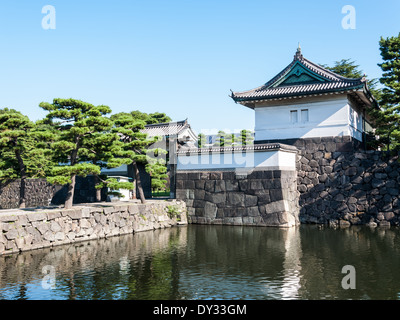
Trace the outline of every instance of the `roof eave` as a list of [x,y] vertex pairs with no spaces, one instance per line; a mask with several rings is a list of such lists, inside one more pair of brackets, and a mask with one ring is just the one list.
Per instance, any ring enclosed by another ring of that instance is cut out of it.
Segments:
[[250,104],[254,105],[255,102],[275,100],[289,99],[296,98],[300,98],[310,96],[318,96],[332,94],[347,93],[356,91],[363,88],[364,84],[361,84],[356,86],[347,88],[340,89],[336,89],[321,91],[317,91],[302,93],[297,93],[280,95],[270,96],[263,96],[257,97],[243,98],[232,96],[232,99],[237,103],[250,107],[252,107],[247,105]]

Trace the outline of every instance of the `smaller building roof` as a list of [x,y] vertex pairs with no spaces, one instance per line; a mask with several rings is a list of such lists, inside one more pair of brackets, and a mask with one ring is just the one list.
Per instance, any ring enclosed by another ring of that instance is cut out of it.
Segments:
[[[153,124],[149,124],[144,127],[146,128],[142,130],[143,133],[147,133],[149,137],[159,136],[163,136],[167,137],[172,136],[178,136],[182,133],[187,129],[192,130],[186,118],[185,120],[174,122],[163,123]],[[191,136],[195,136],[194,132]]]
[[158,136],[164,136],[177,135],[188,126],[190,127],[187,122],[187,119],[186,119],[182,121],[163,123],[151,124],[146,125],[144,130],[143,128],[142,133],[147,133],[149,137]]

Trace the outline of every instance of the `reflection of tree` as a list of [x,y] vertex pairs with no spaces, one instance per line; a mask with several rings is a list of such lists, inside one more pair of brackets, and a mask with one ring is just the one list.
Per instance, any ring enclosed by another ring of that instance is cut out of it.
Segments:
[[[252,298],[263,299],[289,297],[298,297],[302,299],[338,298],[343,299],[384,298],[397,299],[399,290],[400,274],[397,269],[400,264],[400,232],[396,229],[374,229],[353,227],[346,229],[321,229],[307,225],[291,231],[272,228],[229,226],[211,226],[203,225],[167,229],[141,233],[37,250],[14,255],[0,256],[0,299],[31,299],[30,292],[41,285],[43,265],[52,265],[56,267],[56,289],[45,294],[56,299],[192,299],[205,297],[218,298],[229,298],[232,292],[240,298],[247,294]],[[345,290],[341,288],[341,270],[344,265],[353,265],[356,270],[356,290]]]
[[181,232],[186,232],[187,228],[176,228],[176,232],[170,233],[166,245],[161,248],[154,247],[151,254],[147,255],[144,261],[137,261],[131,269],[129,281],[130,290],[127,299],[149,299],[154,300],[175,299],[179,299],[178,285],[179,283],[179,271],[178,254],[181,244],[180,240]]
[[56,269],[56,288],[49,292],[49,297],[57,299],[144,299],[172,299],[178,297],[179,270],[178,263],[180,252],[185,250],[187,227],[176,227],[167,229],[109,238],[25,252],[16,255],[0,256],[0,298],[17,299],[29,299],[30,289],[26,290],[29,284],[35,291],[34,285],[38,286],[37,291],[41,290],[42,269],[43,265],[53,265]]
[[26,283],[22,282],[19,286],[18,295],[16,298],[18,300],[27,300],[27,295],[26,297],[27,290]]
[[[179,272],[178,267],[178,251],[182,249],[182,237],[186,232],[187,228],[174,228],[163,230],[157,230],[153,232],[146,232],[99,241],[100,246],[93,246],[91,251],[84,250],[89,246],[84,246],[76,248],[69,263],[67,276],[60,280],[56,290],[69,290],[67,299],[105,299],[109,300],[118,299],[176,299],[178,295]],[[90,268],[82,269],[85,264]]]

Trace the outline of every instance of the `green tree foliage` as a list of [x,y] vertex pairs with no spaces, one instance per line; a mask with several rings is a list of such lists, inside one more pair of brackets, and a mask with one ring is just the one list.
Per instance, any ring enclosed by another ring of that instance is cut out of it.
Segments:
[[378,143],[386,145],[386,150],[398,150],[400,147],[400,132],[399,128],[400,120],[400,32],[399,35],[386,38],[381,37],[379,42],[380,48],[380,52],[383,62],[377,65],[382,69],[382,76],[379,81],[384,86],[379,100],[380,110],[370,110],[371,115],[375,119],[377,127],[375,134],[376,134]]
[[254,144],[253,143],[253,141],[254,139],[252,135],[252,132],[248,130],[244,129],[241,131],[240,141],[243,146],[248,145]]
[[216,142],[215,141],[214,146],[224,147],[226,143],[226,138],[227,134],[223,131],[222,130],[218,131]]
[[166,123],[171,122],[172,120],[171,118],[164,113],[154,112],[156,113],[150,113],[149,115],[149,119],[145,122],[148,124]]
[[199,133],[198,136],[198,148],[202,148],[205,147],[206,143],[206,135],[202,133]]
[[[104,126],[102,132],[95,132],[92,134],[85,137],[82,142],[81,156],[83,161],[87,161],[101,168],[101,169],[105,168],[109,169],[118,167],[124,164],[130,164],[131,160],[129,158],[125,157],[126,153],[123,148],[123,144],[121,143],[119,135],[115,132],[111,132],[114,124],[112,120],[106,117],[105,118]],[[101,201],[101,189],[108,186],[111,190],[124,189],[132,190],[135,186],[131,183],[127,182],[119,182],[117,179],[103,175],[95,174],[96,201]],[[121,196],[123,195],[119,194],[117,195]]]
[[233,146],[237,145],[237,140],[238,140],[235,134],[233,133],[229,134],[227,134],[225,141],[225,146]]
[[19,208],[26,208],[26,178],[32,178],[43,177],[48,172],[51,165],[50,156],[50,151],[46,146],[45,139],[46,135],[42,134],[40,129],[26,116],[15,110],[6,108],[0,111],[0,181],[20,179],[20,191]]
[[148,114],[137,110],[131,112],[131,114],[135,119],[139,119],[144,121],[147,125],[148,124],[167,123],[172,121],[172,119],[164,113],[161,113],[157,112]]
[[[145,204],[145,199],[138,168],[138,163],[146,164],[146,170],[152,174],[152,180],[158,178],[157,174],[160,174],[159,162],[153,162],[148,153],[166,152],[159,149],[148,149],[148,147],[160,140],[159,137],[148,138],[146,133],[141,132],[146,124],[144,120],[135,117],[131,114],[127,113],[119,113],[111,116],[115,126],[113,130],[120,135],[120,140],[123,144],[122,148],[126,152],[125,157],[129,158],[134,168],[135,178],[141,202]],[[166,171],[165,164],[163,169]]]
[[168,178],[166,164],[165,160],[161,159],[152,158],[148,158],[148,162],[146,165],[146,171],[150,174],[151,178],[151,186],[153,191],[163,191],[166,189],[167,179]]
[[[364,73],[356,63],[350,59],[343,59],[339,61],[335,61],[332,67],[326,65],[322,65],[323,67],[340,75],[347,78],[360,78],[364,76],[367,77]],[[367,80],[367,84],[371,92],[376,100],[379,100],[382,91],[378,87],[378,79],[374,79]]]
[[92,163],[83,162],[90,152],[85,144],[85,140],[98,133],[103,131],[108,128],[109,122],[104,115],[111,113],[111,109],[107,106],[102,105],[96,106],[89,103],[74,99],[54,99],[52,104],[45,102],[40,103],[40,107],[49,112],[46,117],[47,123],[52,125],[57,130],[57,136],[56,140],[52,145],[55,159],[58,164],[51,169],[50,176],[46,179],[51,183],[62,184],[68,184],[68,190],[64,208],[71,208],[73,203],[73,199],[75,187],[76,176],[80,176],[84,177],[90,174],[100,175],[100,166]]

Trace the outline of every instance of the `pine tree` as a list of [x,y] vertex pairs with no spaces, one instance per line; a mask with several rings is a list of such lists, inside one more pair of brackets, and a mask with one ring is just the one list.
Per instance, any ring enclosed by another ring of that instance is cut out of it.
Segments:
[[379,136],[381,141],[387,144],[387,150],[400,148],[400,131],[399,127],[400,123],[400,32],[399,35],[386,38],[381,37],[379,42],[381,55],[383,62],[377,65],[382,69],[383,73],[380,79],[380,83],[384,85],[379,103],[382,111],[378,111],[373,114],[377,121],[377,125],[376,135]]
[[150,113],[149,115],[149,119],[145,122],[148,124],[166,123],[171,122],[172,120],[171,118],[164,113],[154,112],[156,113]]
[[205,134],[201,133],[199,133],[198,136],[198,148],[202,148],[205,147],[206,142],[206,138]]
[[150,174],[151,178],[151,186],[154,191],[163,191],[166,189],[167,177],[168,179],[166,164],[165,166],[165,161],[162,159],[158,160],[153,158],[148,158],[148,162],[145,167],[146,171]]
[[[140,177],[138,165],[140,163],[145,164],[149,164],[149,158],[147,154],[149,152],[155,153],[157,151],[153,149],[149,150],[147,148],[159,140],[159,137],[148,138],[146,133],[141,132],[146,124],[144,120],[135,118],[132,114],[124,113],[119,113],[111,116],[115,126],[113,130],[120,135],[120,140],[123,144],[123,148],[126,152],[125,156],[130,159],[133,165],[136,183],[138,190],[140,199],[142,203],[146,203]],[[150,164],[147,168],[149,169]]]
[[42,177],[48,172],[51,165],[50,156],[50,150],[46,148],[43,138],[45,135],[41,134],[34,123],[30,121],[28,117],[15,110],[3,109],[0,113],[0,181],[20,179],[20,187],[19,208],[25,208],[27,199],[26,190],[26,179]]
[[253,141],[254,139],[252,135],[251,131],[244,129],[242,130],[241,131],[241,135],[240,139],[242,146],[249,145],[253,144]]
[[[129,164],[131,163],[130,159],[125,157],[125,152],[122,148],[119,135],[116,133],[111,131],[113,124],[112,120],[108,118],[105,118],[104,128],[102,132],[96,132],[88,136],[83,139],[81,153],[83,161],[88,161],[94,165],[98,165],[101,169],[105,168],[109,169],[118,167],[124,164]],[[101,202],[101,189],[105,187],[112,189],[127,189],[132,190],[134,187],[132,183],[126,182],[119,182],[117,179],[103,175],[94,174],[96,193],[96,201]]]
[[170,122],[173,120],[171,118],[164,113],[154,112],[156,113],[149,113],[151,114],[144,113],[138,110],[136,110],[131,112],[131,114],[135,119],[139,119],[145,121],[146,124],[150,124],[165,123]]
[[216,142],[215,141],[214,146],[224,147],[225,146],[226,134],[224,131],[220,130],[221,131],[218,131]]
[[[165,154],[169,153],[167,151],[161,148],[156,147],[149,150],[147,150],[147,163],[145,166],[145,170],[150,174],[151,178],[151,185],[152,189],[156,191],[161,190],[165,190],[168,176],[167,173],[167,168],[166,161],[157,155]],[[164,113],[157,112],[148,114],[140,111],[136,110],[129,113],[136,119],[144,121],[146,125],[150,124],[167,123],[172,121],[172,119]]]
[[[322,65],[324,68],[334,72],[344,77],[349,78],[360,78],[364,76],[367,77],[364,73],[356,63],[350,59],[343,59],[339,61],[335,61],[334,66],[332,67],[326,65]],[[369,89],[376,100],[380,100],[381,91],[378,87],[378,79],[373,78],[367,81],[367,84]]]
[[65,202],[65,208],[72,208],[75,188],[76,176],[80,176],[85,177],[90,174],[100,175],[100,168],[98,165],[83,162],[89,151],[84,145],[84,141],[96,133],[103,132],[109,124],[108,120],[103,116],[111,112],[110,107],[102,105],[96,106],[89,103],[74,99],[54,99],[52,104],[45,102],[40,103],[40,107],[49,112],[46,117],[47,121],[58,131],[57,139],[52,145],[54,156],[58,164],[51,169],[50,176],[46,179],[51,183],[55,183],[63,185],[68,184],[67,196]]

